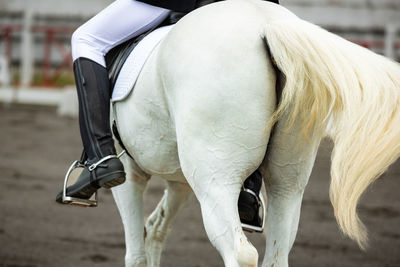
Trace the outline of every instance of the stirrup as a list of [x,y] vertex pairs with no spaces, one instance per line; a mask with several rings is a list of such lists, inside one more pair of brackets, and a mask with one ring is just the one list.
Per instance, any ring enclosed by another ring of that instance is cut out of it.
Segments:
[[93,198],[92,200],[93,196],[91,198],[87,199],[75,198],[76,197],[67,196],[66,192],[67,188],[68,181],[72,172],[76,169],[79,168],[84,168],[85,166],[81,161],[77,160],[72,163],[72,164],[69,168],[66,174],[64,181],[62,198],[62,202],[65,204],[75,205],[79,206],[88,207],[97,207],[98,200],[97,195],[97,190],[94,194],[94,200]]
[[243,230],[250,232],[256,232],[260,233],[263,232],[265,224],[266,212],[266,207],[264,199],[260,191],[259,196],[257,196],[255,192],[249,189],[245,188],[242,190],[253,195],[257,200],[260,207],[261,205],[263,213],[262,214],[262,225],[260,226],[256,226],[244,223],[241,223]]
[[[62,199],[63,204],[68,204],[86,207],[97,207],[98,201],[98,195],[97,190],[94,194],[94,198],[92,195],[92,197],[88,199],[83,199],[69,196],[68,197],[66,193],[68,182],[73,171],[78,168],[82,168],[86,167],[84,163],[83,162],[84,158],[84,154],[83,153],[81,160],[77,160],[72,163],[67,172],[64,181]],[[122,152],[117,155],[110,155],[105,157],[101,159],[97,162],[93,164],[88,167],[89,171],[93,171],[94,170],[102,163],[112,158],[119,158],[127,151],[123,150]]]

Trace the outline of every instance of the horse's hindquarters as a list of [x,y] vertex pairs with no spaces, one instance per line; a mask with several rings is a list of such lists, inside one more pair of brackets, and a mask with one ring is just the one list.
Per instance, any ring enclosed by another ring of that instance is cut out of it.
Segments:
[[[238,196],[242,183],[261,163],[265,154],[271,129],[267,127],[276,106],[275,74],[265,48],[264,42],[259,34],[264,24],[255,6],[232,1],[233,8],[226,13],[219,9],[219,4],[209,10],[205,7],[184,18],[173,29],[147,62],[140,75],[134,91],[126,101],[116,105],[116,112],[122,139],[142,170],[149,173],[167,175],[179,172],[180,168],[200,203],[205,226],[209,239],[220,252],[227,266],[253,266],[257,264],[258,255],[256,250],[247,240],[241,228],[237,207]],[[240,16],[246,11],[249,16]]]
[[241,228],[237,207],[238,196],[242,182],[259,166],[265,154],[270,132],[267,126],[276,105],[275,74],[267,55],[263,41],[258,33],[259,22],[252,20],[233,20],[237,13],[229,13],[226,17],[211,13],[209,17],[219,16],[223,23],[211,26],[200,11],[187,17],[177,24],[160,46],[158,68],[161,75],[165,94],[174,122],[180,165],[184,174],[200,203],[206,231],[210,240],[222,255],[226,266],[252,266],[257,264],[257,251],[247,240]]

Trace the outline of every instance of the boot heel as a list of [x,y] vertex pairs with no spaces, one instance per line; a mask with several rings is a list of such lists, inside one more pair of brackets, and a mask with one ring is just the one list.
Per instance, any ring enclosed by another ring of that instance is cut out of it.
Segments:
[[103,179],[99,181],[99,185],[104,188],[109,189],[115,186],[117,186],[125,182],[126,178],[125,177],[125,173],[118,172],[113,175],[110,176],[110,175],[105,179]]
[[103,184],[102,187],[108,189],[113,188],[111,187],[117,186],[125,182],[125,177],[120,177],[122,178],[118,178],[111,181]]

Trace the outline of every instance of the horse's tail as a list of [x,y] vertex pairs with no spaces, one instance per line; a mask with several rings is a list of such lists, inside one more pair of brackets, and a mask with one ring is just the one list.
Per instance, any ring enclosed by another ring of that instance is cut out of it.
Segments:
[[400,65],[324,30],[317,26],[299,19],[272,21],[265,28],[266,41],[272,56],[278,67],[286,77],[286,82],[278,108],[273,118],[275,123],[284,114],[288,116],[289,127],[296,121],[300,122],[305,138],[320,138],[327,133],[334,140],[334,149],[332,155],[330,197],[338,224],[344,233],[358,242],[361,248],[365,248],[367,241],[366,231],[356,212],[358,200],[369,184],[379,177],[400,155]]

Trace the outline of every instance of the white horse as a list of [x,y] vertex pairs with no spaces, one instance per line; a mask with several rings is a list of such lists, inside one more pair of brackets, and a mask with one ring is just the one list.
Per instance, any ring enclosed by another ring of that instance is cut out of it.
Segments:
[[[175,215],[193,191],[200,204],[205,229],[211,242],[219,252],[226,266],[257,266],[258,252],[243,234],[238,214],[237,201],[242,183],[255,169],[260,168],[264,176],[268,201],[266,239],[266,252],[261,266],[288,266],[288,256],[297,232],[302,196],[311,172],[321,138],[328,136],[335,142],[332,158],[330,196],[340,228],[363,248],[366,244],[366,232],[356,213],[356,207],[360,196],[367,186],[386,170],[400,155],[400,68],[398,64],[300,19],[282,7],[265,1],[249,0],[227,0],[198,9],[181,20],[154,51],[146,63],[132,93],[125,101],[114,104],[114,114],[122,140],[135,159],[123,158],[128,177],[124,184],[112,189],[124,224],[126,241],[126,266],[159,266],[163,246]],[[144,225],[142,194],[151,175],[157,175],[167,180],[168,187],[160,203]],[[286,79],[282,94],[276,92],[277,75],[272,62],[281,70]]]

